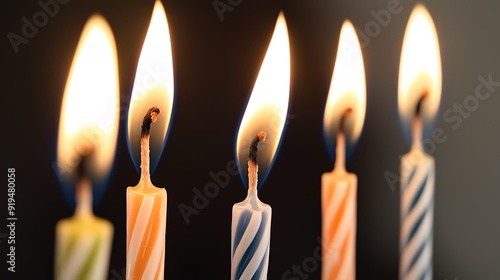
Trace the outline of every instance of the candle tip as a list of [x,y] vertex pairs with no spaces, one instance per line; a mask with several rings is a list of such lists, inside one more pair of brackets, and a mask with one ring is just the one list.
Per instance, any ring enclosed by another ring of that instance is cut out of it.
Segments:
[[160,113],[160,109],[158,107],[154,106],[149,109],[144,117],[141,129],[141,136],[143,136],[149,134],[151,123],[156,122],[157,118]]

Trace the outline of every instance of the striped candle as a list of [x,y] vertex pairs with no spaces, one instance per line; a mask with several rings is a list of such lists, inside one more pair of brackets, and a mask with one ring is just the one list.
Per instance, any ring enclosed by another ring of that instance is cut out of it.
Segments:
[[91,280],[106,279],[108,275],[109,258],[110,256],[113,232],[113,226],[109,221],[96,217],[92,212],[91,206],[92,200],[90,184],[87,179],[82,179],[79,184],[77,194],[77,208],[74,216],[64,219],[57,223],[56,228],[55,273],[55,280],[87,279]]
[[243,201],[234,205],[232,215],[232,226],[231,257],[232,261],[231,276],[231,280],[244,279],[267,279],[268,264],[269,260],[270,238],[271,220],[272,210],[270,206],[261,202],[257,196],[257,190],[249,191],[247,198]]
[[321,190],[322,216],[322,280],[354,280],[356,276],[356,234],[357,212],[357,176],[345,169],[346,157],[353,151],[354,147],[362,132],[366,110],[366,88],[364,64],[361,48],[355,28],[349,20],[345,20],[341,29],[332,79],[325,108],[324,119],[323,123],[326,143],[335,161],[335,165],[333,171],[323,174]]
[[356,215],[357,177],[355,174],[347,172],[344,167],[345,139],[342,132],[340,132],[337,141],[336,165],[333,171],[322,175],[322,236],[323,240],[322,261],[322,280],[355,280],[355,250],[356,228]]
[[165,189],[154,187],[149,180],[141,180],[138,186],[127,188],[127,267],[126,271],[127,279],[164,279],[165,240],[166,232],[166,220],[167,194]]
[[57,145],[57,162],[61,172],[62,183],[64,188],[70,187],[76,196],[76,208],[73,216],[63,219],[56,224],[54,274],[55,279],[67,280],[80,279],[98,280],[107,278],[113,234],[113,226],[109,221],[96,217],[93,212],[93,188],[102,192],[110,173],[115,154],[120,121],[119,117],[120,91],[119,91],[117,54],[113,33],[107,21],[101,15],[93,15],[87,21],[81,35],[69,73],[62,102]]
[[417,148],[402,157],[401,168],[402,175],[401,186],[401,222],[400,245],[401,250],[400,267],[400,279],[432,279],[432,253],[433,231],[434,185],[435,176],[434,159]]
[[267,279],[269,257],[272,207],[260,201],[257,195],[257,176],[258,172],[257,157],[257,147],[259,142],[265,140],[266,136],[266,132],[260,132],[253,140],[250,146],[248,165],[248,170],[249,186],[247,196],[245,200],[234,205],[232,213],[231,250],[231,280]]
[[401,158],[400,249],[399,279],[403,280],[424,279],[432,279],[433,269],[432,259],[433,249],[433,223],[434,207],[435,167],[434,158],[424,152],[423,139],[431,136],[431,132],[440,105],[442,85],[442,77],[441,62],[437,32],[432,17],[423,4],[416,4],[409,18],[404,37],[401,56],[398,87],[398,109],[403,131],[405,136],[411,136],[411,150]]
[[160,111],[158,107],[152,107],[147,112],[143,120],[141,131],[141,176],[138,186],[127,188],[127,226],[126,271],[127,279],[131,280],[140,279],[164,279],[165,245],[166,227],[167,193],[165,189],[155,187],[150,180],[150,124],[156,121]]

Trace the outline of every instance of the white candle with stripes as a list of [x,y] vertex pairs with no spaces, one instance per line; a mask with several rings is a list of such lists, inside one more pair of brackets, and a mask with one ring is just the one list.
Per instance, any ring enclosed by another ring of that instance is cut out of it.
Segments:
[[357,176],[346,171],[345,166],[347,151],[352,151],[362,131],[366,109],[366,90],[364,64],[360,44],[354,26],[349,20],[345,20],[341,29],[334,70],[324,114],[324,128],[327,146],[332,156],[335,160],[335,165],[333,170],[322,175],[321,197],[322,211],[322,263],[321,280],[354,280],[356,273],[356,248]]
[[62,102],[57,145],[57,161],[64,189],[68,187],[74,188],[76,208],[73,216],[63,219],[56,224],[54,274],[54,279],[61,280],[85,279],[92,280],[107,280],[113,235],[113,225],[108,220],[95,216],[92,208],[94,203],[93,190],[98,194],[104,190],[106,181],[109,177],[115,155],[119,126],[119,111],[120,97],[116,46],[111,28],[102,15],[91,15],[86,23],[81,35],[69,73]]
[[322,260],[322,274],[321,279],[326,280],[355,280],[355,246],[356,240],[357,176],[346,171],[344,165],[345,141],[343,133],[339,133],[337,143],[336,162],[334,170],[328,173],[324,173],[322,177],[322,237],[323,241]]
[[231,249],[231,280],[263,279],[267,279],[267,275],[269,259],[271,220],[272,210],[270,206],[260,201],[257,195],[257,179],[258,167],[256,159],[258,142],[265,140],[266,134],[261,131],[252,142],[250,152],[248,163],[249,186],[247,198],[243,201],[234,205],[232,214]]
[[401,221],[400,244],[401,251],[400,266],[400,279],[410,280],[413,279],[432,279],[432,254],[433,232],[434,192],[435,174],[434,159],[423,151],[420,140],[419,139],[410,152],[403,156],[401,163]]
[[92,192],[90,182],[86,177],[82,177],[77,184],[77,207],[75,213],[72,217],[59,221],[56,226],[55,276],[55,280],[87,279],[107,279],[109,262],[113,233],[113,226],[109,221],[95,216],[92,210]]
[[165,189],[155,187],[150,180],[149,131],[151,123],[155,122],[160,110],[156,107],[152,107],[147,112],[143,122],[141,136],[141,177],[138,186],[127,188],[127,236],[126,271],[127,279],[131,280],[140,279],[164,279],[165,245],[166,228],[167,194]]
[[432,18],[427,10],[422,4],[418,4],[411,13],[405,33],[402,50],[400,66],[398,90],[398,106],[400,118],[405,136],[411,135],[411,149],[401,160],[400,250],[399,280],[432,279],[433,267],[432,259],[433,249],[433,224],[435,180],[435,167],[434,158],[426,153],[423,146],[423,139],[429,137],[440,105],[442,79],[440,54],[437,33]]
[[433,231],[434,190],[435,176],[434,159],[423,151],[422,140],[422,127],[420,118],[420,108],[425,99],[427,94],[425,93],[422,97],[417,106],[413,124],[413,141],[411,151],[403,156],[401,162],[401,203],[400,260],[400,279],[410,280],[415,279],[432,279],[432,253]]

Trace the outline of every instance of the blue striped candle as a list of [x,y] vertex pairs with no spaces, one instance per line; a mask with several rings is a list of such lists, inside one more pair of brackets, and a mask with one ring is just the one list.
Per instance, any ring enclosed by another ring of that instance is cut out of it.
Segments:
[[434,159],[416,147],[409,153],[403,156],[401,164],[402,179],[401,182],[401,222],[400,245],[401,250],[400,267],[400,279],[410,280],[411,279],[432,279],[432,258],[434,191],[435,176]]
[[[271,220],[272,208],[258,199],[257,192],[268,174],[278,148],[285,123],[288,107],[290,80],[290,52],[288,34],[284,13],[280,11],[270,43],[239,127],[236,145],[236,151],[238,166],[241,171],[246,161],[246,144],[252,140],[248,157],[248,189],[246,199],[234,205],[232,211],[231,254],[231,280],[267,279],[268,266],[269,260]],[[259,153],[259,157],[262,168],[260,175],[262,179],[261,183],[258,187],[257,144],[264,140],[269,136],[265,146]],[[246,174],[240,173],[242,179],[246,183]]]
[[267,279],[268,264],[269,260],[270,236],[272,208],[258,199],[256,188],[252,191],[249,191],[247,198],[243,201],[234,205],[233,210],[231,250],[232,267],[231,268],[231,280],[246,279]]
[[252,142],[250,148],[248,164],[249,186],[247,196],[245,200],[234,205],[232,213],[231,256],[231,280],[238,280],[261,279],[267,279],[269,257],[271,220],[272,210],[270,206],[260,201],[257,195],[257,176],[258,172],[257,157],[257,147],[259,142],[265,140],[266,136],[266,132],[259,132]]
[[432,17],[423,4],[417,4],[410,15],[404,36],[401,56],[398,89],[398,109],[404,135],[411,139],[411,150],[401,158],[401,171],[400,256],[399,279],[404,280],[424,279],[425,280],[432,279],[433,269],[432,259],[433,249],[433,225],[435,178],[435,167],[434,158],[424,152],[423,139],[431,138],[431,132],[440,106],[442,85],[442,79],[441,60],[437,32]]

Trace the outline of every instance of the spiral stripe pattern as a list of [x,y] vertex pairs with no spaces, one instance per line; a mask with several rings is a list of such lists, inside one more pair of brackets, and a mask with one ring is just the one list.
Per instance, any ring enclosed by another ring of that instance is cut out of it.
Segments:
[[434,184],[435,180],[434,161],[431,156],[425,156],[417,162],[411,162],[410,157],[402,158],[401,203],[401,223],[400,246],[401,250],[400,267],[400,279],[408,280],[421,279],[432,279],[432,258],[434,195]]
[[109,259],[111,248],[113,229],[111,224],[107,221],[95,222],[87,228],[83,228],[76,226],[69,221],[65,223],[58,224],[56,228],[56,247],[55,280],[87,279],[105,279],[108,272]]
[[237,213],[233,213],[233,217],[236,217],[237,223],[233,224],[232,257],[231,280],[258,280],[267,279],[268,264],[269,260],[271,211],[270,207],[259,211],[253,211],[246,209],[239,213],[239,218]]
[[350,184],[349,181],[328,181],[323,186],[323,203],[322,207],[323,215],[323,229],[322,227],[323,243],[322,280],[335,280],[333,279],[351,280],[355,280],[355,242],[356,220],[355,198],[356,194],[356,186]]
[[129,203],[127,203],[127,266],[127,279],[131,280],[140,279],[164,279],[165,240],[166,224],[166,191],[156,195],[151,195],[128,192],[127,194]]

